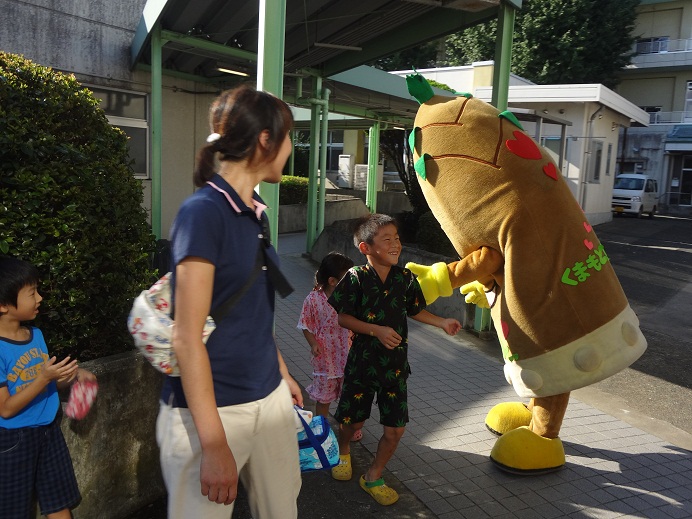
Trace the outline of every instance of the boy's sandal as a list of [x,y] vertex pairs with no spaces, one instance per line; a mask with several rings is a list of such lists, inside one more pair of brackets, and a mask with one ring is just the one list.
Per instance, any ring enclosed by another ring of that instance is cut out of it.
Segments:
[[352,474],[351,457],[349,453],[344,455],[339,455],[339,463],[331,469],[331,474],[334,479],[342,481],[347,481],[352,478]]
[[399,498],[398,493],[393,489],[385,484],[383,478],[370,482],[365,480],[364,476],[361,476],[359,482],[361,488],[373,497],[378,504],[385,506],[394,504]]
[[363,430],[359,429],[353,435],[351,439],[351,441],[355,441],[353,442],[359,441],[361,440],[363,436],[362,431]]

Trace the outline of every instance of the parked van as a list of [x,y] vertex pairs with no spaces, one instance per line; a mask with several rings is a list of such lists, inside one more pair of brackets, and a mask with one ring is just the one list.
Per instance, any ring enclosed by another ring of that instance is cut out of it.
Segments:
[[613,189],[612,200],[612,210],[615,214],[624,213],[636,214],[640,218],[645,212],[651,219],[657,211],[658,193],[657,181],[643,174],[621,174],[616,177]]

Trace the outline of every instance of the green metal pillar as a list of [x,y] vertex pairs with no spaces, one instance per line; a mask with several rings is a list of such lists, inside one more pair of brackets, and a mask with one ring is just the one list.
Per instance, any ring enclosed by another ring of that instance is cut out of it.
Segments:
[[316,101],[321,91],[322,81],[322,77],[314,77],[314,97],[311,101],[310,149],[309,152],[309,175],[307,217],[306,252],[310,251],[316,239],[317,217],[317,208],[318,186],[317,182],[318,172],[318,165],[321,135],[320,121],[322,108],[321,104]]
[[321,91],[321,98],[323,102],[321,114],[321,130],[320,165],[320,174],[317,219],[317,225],[316,238],[323,231],[325,224],[326,194],[327,147],[328,137],[328,116],[329,118],[328,103],[330,90],[326,88]]
[[511,55],[515,16],[515,7],[505,2],[502,2],[499,9],[498,18],[498,23],[493,74],[493,87],[491,104],[502,111],[506,110],[508,106],[508,94],[511,65]]
[[[286,0],[259,0],[259,24],[257,78],[257,89],[272,93],[281,99],[283,96],[284,50],[286,15]],[[272,244],[278,246],[279,184],[269,184],[262,182],[259,187],[260,195],[268,206],[267,214],[269,219]]]
[[377,169],[379,160],[380,126],[380,121],[375,121],[369,132],[368,167],[368,176],[366,196],[366,205],[371,213],[375,213],[377,209]]
[[160,23],[157,22],[151,32],[151,140],[151,222],[152,232],[157,239],[162,237],[162,226],[161,222],[162,212],[162,85],[162,45]]

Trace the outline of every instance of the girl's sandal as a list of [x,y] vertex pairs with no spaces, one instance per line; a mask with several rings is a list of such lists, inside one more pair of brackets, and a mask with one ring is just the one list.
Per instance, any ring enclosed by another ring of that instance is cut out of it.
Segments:
[[361,476],[359,482],[361,488],[373,497],[378,504],[385,506],[394,504],[399,498],[398,493],[393,489],[385,484],[383,478],[370,482],[365,480],[364,476]]
[[343,481],[347,481],[352,478],[352,474],[351,457],[349,453],[345,455],[339,455],[339,462],[336,466],[332,467],[331,472],[332,478],[338,480]]
[[353,442],[359,441],[361,440],[363,436],[362,431],[363,430],[359,429],[353,435],[351,439],[351,441],[355,441]]

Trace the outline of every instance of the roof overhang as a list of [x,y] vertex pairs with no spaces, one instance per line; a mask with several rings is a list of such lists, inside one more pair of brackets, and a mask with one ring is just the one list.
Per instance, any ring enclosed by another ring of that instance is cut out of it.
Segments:
[[[580,103],[593,102],[601,104],[630,120],[633,125],[642,126],[649,126],[649,114],[632,103],[601,84],[565,84],[563,85],[518,85],[509,87],[508,101],[513,104],[532,103]],[[481,87],[476,90],[475,95],[484,100],[489,101],[492,94],[492,87]]]
[[[306,69],[316,71],[325,78],[392,54],[442,37],[496,17],[501,2],[520,8],[523,0],[286,0],[286,27],[284,51],[284,68],[288,74],[299,74]],[[177,72],[225,82],[227,78],[217,70],[219,62],[255,75],[258,47],[259,17],[257,0],[194,0],[147,0],[131,46],[131,62],[133,67],[150,64],[151,35],[156,23],[160,25],[164,42],[163,57],[164,68]]]

